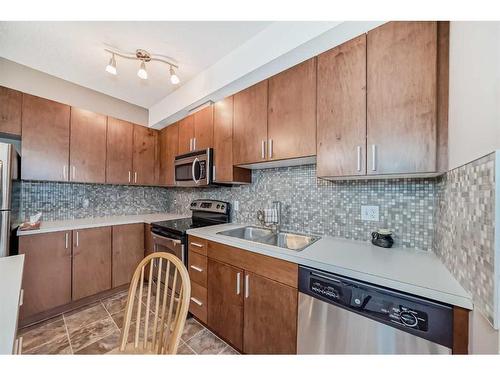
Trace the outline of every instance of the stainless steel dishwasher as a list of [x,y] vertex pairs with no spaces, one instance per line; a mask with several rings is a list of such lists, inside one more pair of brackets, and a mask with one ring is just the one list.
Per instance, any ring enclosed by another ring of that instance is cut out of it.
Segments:
[[451,306],[337,275],[301,266],[299,270],[298,342],[297,349],[299,354],[450,354],[452,345],[453,310]]

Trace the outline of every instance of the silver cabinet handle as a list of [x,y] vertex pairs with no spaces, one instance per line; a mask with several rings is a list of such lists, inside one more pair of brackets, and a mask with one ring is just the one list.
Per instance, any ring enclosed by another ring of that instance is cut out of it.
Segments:
[[69,236],[67,232],[65,234],[65,248],[68,249],[68,244]]
[[239,295],[240,295],[241,289],[240,291],[241,285],[240,286],[241,282],[241,273],[239,272],[237,273],[236,286],[236,294]]
[[273,156],[273,140],[271,139],[269,139],[269,158],[272,158]]
[[196,149],[196,138],[193,138],[193,151],[197,150]]
[[357,146],[357,171],[360,172],[361,170],[361,146]]
[[265,159],[266,147],[266,141],[264,140],[262,140],[261,145],[261,158],[264,159]]
[[193,138],[190,138],[190,146],[189,147],[190,151],[193,151]]
[[217,167],[213,166],[213,171],[212,169],[213,177],[213,181],[216,181],[216,168]]
[[134,183],[137,183],[137,173],[135,170],[134,175]]
[[72,179],[75,180],[76,178],[76,168],[73,164],[72,169]]
[[189,267],[199,272],[203,272],[203,269],[194,265],[192,265]]
[[20,293],[19,302],[19,306],[22,306],[24,301],[24,289],[21,289]]
[[80,246],[79,245],[79,233],[80,232],[76,231],[76,247]]
[[131,180],[131,171],[128,171],[128,181],[130,184]]
[[22,354],[23,341],[23,337],[21,335],[18,340],[17,354],[20,355]]
[[205,247],[203,245],[195,242],[190,242],[190,244],[196,247],[200,247],[199,248]]
[[245,276],[245,298],[248,298],[249,296],[249,276],[247,273]]
[[63,165],[63,180],[66,180],[67,178],[66,169],[66,165]]
[[377,154],[376,150],[376,146],[374,143],[372,146],[372,171],[376,171],[377,167],[376,154]]
[[191,297],[190,300],[195,303],[199,306],[202,306],[203,304],[202,302],[197,299],[193,297]]

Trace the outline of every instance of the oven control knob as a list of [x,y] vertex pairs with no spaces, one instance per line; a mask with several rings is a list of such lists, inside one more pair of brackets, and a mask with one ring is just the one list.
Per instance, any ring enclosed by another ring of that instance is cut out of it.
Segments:
[[225,207],[225,205],[221,205],[221,206],[222,211]]
[[220,204],[217,204],[216,208],[219,209],[220,209]]
[[400,315],[400,320],[405,326],[410,327],[416,327],[418,323],[417,317],[412,313],[408,312],[402,312]]

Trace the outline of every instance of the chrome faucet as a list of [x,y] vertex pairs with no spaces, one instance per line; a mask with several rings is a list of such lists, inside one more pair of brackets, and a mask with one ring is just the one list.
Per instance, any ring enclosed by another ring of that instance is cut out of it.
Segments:
[[257,218],[261,225],[271,228],[275,233],[279,233],[281,225],[281,201],[272,201],[272,209],[266,209],[257,211]]
[[276,211],[276,219],[274,223],[275,231],[277,233],[279,233],[281,228],[281,202],[279,201],[272,201],[273,209],[274,210]]

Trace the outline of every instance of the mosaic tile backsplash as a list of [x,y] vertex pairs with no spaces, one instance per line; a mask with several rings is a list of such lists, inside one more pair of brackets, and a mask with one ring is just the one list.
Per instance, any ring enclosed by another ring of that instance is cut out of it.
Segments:
[[494,241],[495,173],[495,154],[493,153],[475,161],[453,170],[438,179],[437,189],[436,228],[434,251],[464,288],[472,295],[475,307],[481,311],[490,322],[494,325]]
[[[395,245],[426,250],[431,249],[434,230],[435,180],[429,179],[342,181],[333,182],[317,179],[315,165],[259,170],[253,171],[253,183],[248,185],[229,187],[168,189],[168,211],[179,213],[188,213],[189,202],[196,198],[207,198],[224,200],[232,203],[239,200],[239,211],[233,212],[232,221],[243,223],[257,223],[256,211],[271,206],[272,201],[277,200],[282,202],[282,226],[284,230],[323,234],[357,240],[370,240],[372,231],[380,227],[389,228],[395,233]],[[361,205],[379,205],[380,209],[379,222],[361,220]]]

